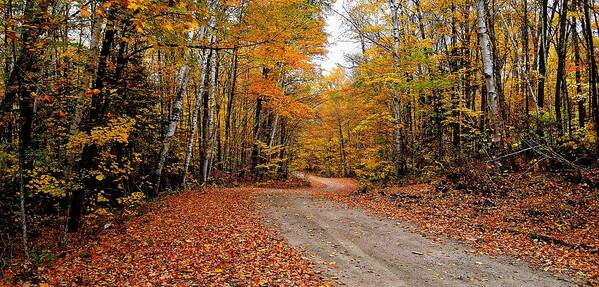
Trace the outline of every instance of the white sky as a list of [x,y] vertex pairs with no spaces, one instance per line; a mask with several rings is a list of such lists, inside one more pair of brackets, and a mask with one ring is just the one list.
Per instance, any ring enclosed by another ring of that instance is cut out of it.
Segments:
[[[354,42],[345,35],[346,30],[344,27],[343,18],[331,10],[326,17],[326,23],[325,30],[329,36],[328,40],[327,53],[323,58],[316,59],[315,62],[320,65],[324,74],[328,74],[339,64],[345,66],[348,64],[344,59],[344,55],[357,52],[360,48],[359,43]],[[332,8],[340,13],[344,13],[343,6],[346,0],[336,0]]]

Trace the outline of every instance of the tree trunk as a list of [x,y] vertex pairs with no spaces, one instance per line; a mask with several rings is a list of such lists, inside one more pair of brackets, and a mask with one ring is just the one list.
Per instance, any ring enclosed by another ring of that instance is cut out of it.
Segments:
[[506,103],[503,86],[501,75],[502,65],[499,61],[499,53],[497,47],[497,42],[495,30],[495,11],[494,13],[495,5],[495,0],[490,0],[492,9],[489,9],[489,7],[485,6],[485,13],[489,13],[489,19],[485,19],[488,26],[487,29],[487,34],[489,35],[491,51],[492,55],[493,63],[493,69],[495,85],[495,89],[497,94],[497,101],[498,111],[503,121],[508,121],[508,107]]
[[[115,25],[117,12],[115,7],[108,10],[108,14],[104,37],[101,47],[96,74],[92,89],[99,91],[92,95],[90,111],[84,117],[80,125],[80,130],[89,133],[104,117],[104,107],[107,107],[109,89],[106,85],[108,78],[108,66],[110,51],[115,39],[116,29]],[[84,195],[85,189],[77,189],[72,192],[70,203],[68,220],[67,225],[67,231],[74,232],[78,230],[83,207]],[[79,170],[90,170],[94,165],[97,152],[97,146],[92,143],[83,148],[79,165]],[[87,179],[85,183],[86,187],[93,189],[95,185],[94,179]]]
[[[597,85],[596,81],[598,76],[594,52],[593,33],[591,26],[591,13],[589,8],[592,4],[590,0],[584,0],[583,5],[585,20],[584,26],[587,45],[587,53],[589,69],[589,92],[591,100],[591,113],[594,119],[594,124],[596,132],[599,136],[599,114],[597,89]],[[599,151],[599,140],[596,140],[596,146],[597,150]]]
[[[238,62],[237,49],[234,49],[233,53],[231,83],[230,90],[228,94],[227,105],[225,119],[225,145],[224,150],[225,156],[225,160],[231,161],[231,122],[232,110],[235,97],[237,77],[237,66]],[[232,172],[231,165],[229,165],[229,172]]]
[[487,95],[483,94],[481,95],[488,98],[488,103],[494,125],[494,129],[492,133],[492,143],[499,143],[502,141],[501,126],[501,117],[499,114],[497,103],[497,96],[495,84],[493,65],[493,56],[491,52],[491,45],[489,36],[487,32],[486,23],[485,5],[486,5],[484,0],[477,0],[476,2],[478,29],[479,27],[479,38],[481,49],[481,53],[483,64],[483,70],[485,79],[486,91]]
[[[34,1],[26,1],[25,5],[23,17],[25,21],[22,26],[22,31],[21,35],[22,43],[21,48],[6,82],[6,88],[5,95],[0,104],[0,118],[6,113],[11,112],[15,101],[19,100],[25,102],[32,101],[31,93],[35,91],[35,87],[37,80],[31,77],[36,76],[39,69],[36,65],[39,59],[42,54],[37,43],[44,30],[44,27],[49,1]],[[32,105],[28,104],[20,107],[20,109],[32,108]]]
[[559,38],[557,46],[558,65],[557,70],[556,80],[555,95],[555,104],[556,124],[559,132],[562,133],[563,129],[562,124],[562,115],[561,111],[562,107],[562,97],[561,93],[565,90],[566,81],[565,80],[565,66],[567,34],[566,28],[567,18],[567,0],[562,0],[561,11],[559,22]]
[[[208,132],[209,126],[208,128],[209,106],[209,90],[207,87],[202,95],[202,111],[201,134],[201,142],[200,165],[200,179],[202,179],[202,175],[204,163],[207,161],[208,157],[207,153],[208,139]],[[208,64],[207,71],[210,71],[213,64],[211,60]],[[211,74],[207,72],[206,76],[207,78],[207,82],[210,82],[209,78]]]
[[337,126],[338,133],[339,149],[340,158],[341,176],[344,177],[347,175],[346,163],[345,150],[343,133],[341,115],[339,108],[337,106],[336,110]]
[[530,106],[530,87],[529,76],[530,72],[529,48],[529,33],[528,10],[528,0],[523,0],[523,16],[522,39],[522,46],[524,62],[524,73],[525,81],[524,85],[525,103],[525,111],[526,127],[528,128],[529,124],[529,120]]
[[192,70],[185,64],[183,64],[179,71],[177,83],[177,89],[171,117],[166,128],[163,138],[157,166],[155,173],[155,184],[153,193],[150,195],[156,196],[160,189],[160,184],[162,175],[162,171],[166,162],[167,156],[169,151],[172,138],[175,134],[182,112],[183,106],[183,100],[188,81]]
[[275,137],[277,130],[279,118],[279,116],[275,114],[273,123],[271,125],[271,129],[269,137],[269,141],[268,146],[271,147],[274,145]]
[[[259,154],[260,152],[258,143],[259,139],[260,131],[260,126],[262,107],[262,103],[263,99],[259,95],[256,104],[255,114],[254,118],[253,137],[253,143],[251,157],[251,168],[252,172],[256,172],[256,168],[259,162]],[[263,77],[265,80],[269,78],[269,69],[263,66]]]
[[[395,86],[393,89],[393,114],[395,123],[394,134],[395,158],[395,162],[396,176],[399,177],[405,171],[405,162],[402,158],[403,149],[402,140],[402,118],[400,94]],[[399,0],[389,0],[389,4],[391,12],[392,20],[393,44],[393,52],[392,52],[394,68],[397,74],[400,65],[400,57],[399,53],[400,45],[400,15],[401,5]]]
[[6,84],[5,96],[0,106],[0,118],[6,113],[11,112],[14,102],[18,98],[20,127],[19,132],[19,146],[18,150],[19,168],[19,187],[20,209],[23,247],[26,257],[29,257],[26,215],[26,186],[28,179],[24,172],[33,169],[34,163],[31,153],[33,143],[32,139],[34,112],[34,97],[33,93],[38,90],[37,83],[40,69],[38,62],[42,53],[39,48],[38,40],[44,31],[44,25],[47,18],[48,1],[27,1],[25,4],[23,29],[21,34],[22,44],[19,55],[13,66]]
[[[205,84],[207,80],[207,75],[208,63],[212,55],[212,50],[205,50],[203,54],[202,60],[200,68],[201,69],[201,73],[199,81],[199,88],[196,92],[194,105],[194,109],[192,115],[190,126],[190,134],[188,139],[186,155],[184,163],[183,170],[181,176],[181,188],[185,188],[186,182],[186,178],[189,167],[193,154],[193,149],[197,132],[199,112],[202,105],[202,96],[204,92],[205,88]],[[204,39],[206,31],[206,27],[202,27],[199,36],[200,40]]]
[[581,62],[580,49],[578,41],[578,35],[576,32],[576,27],[577,23],[576,18],[572,18],[572,37],[574,49],[574,54],[576,70],[575,69],[576,89],[576,94],[578,113],[578,124],[580,129],[584,128],[586,120],[585,99],[586,99],[582,91],[581,67],[582,63]]
[[260,125],[262,106],[262,100],[261,96],[259,96],[256,103],[256,107],[254,120],[253,137],[253,144],[251,156],[251,168],[254,173],[258,164],[259,154],[260,151],[258,143],[259,137]]
[[544,106],[545,92],[546,62],[546,58],[548,25],[548,0],[542,0],[541,3],[541,22],[539,26],[540,33],[539,34],[539,39],[538,62],[538,69],[539,77],[537,85],[537,103],[541,110]]
[[[218,53],[212,58],[211,71],[211,86],[208,104],[209,104],[208,116],[207,121],[207,130],[205,131],[207,135],[206,158],[203,163],[202,172],[202,180],[205,185],[208,181],[209,175],[209,165],[213,158],[214,150],[215,131],[214,116],[216,108],[216,95],[218,80]],[[214,38],[212,38],[210,43],[214,43]]]

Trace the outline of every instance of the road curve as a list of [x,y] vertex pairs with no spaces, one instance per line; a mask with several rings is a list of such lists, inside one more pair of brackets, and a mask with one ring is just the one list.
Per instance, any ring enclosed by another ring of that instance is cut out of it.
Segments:
[[372,215],[359,209],[350,208],[309,194],[316,190],[329,192],[355,189],[355,183],[347,179],[335,179],[307,176],[315,188],[300,190],[286,190],[268,189],[259,196],[260,206],[267,223],[279,230],[291,245],[304,251],[324,277],[336,285],[355,286],[535,286],[572,286],[571,284],[546,273],[529,268],[525,264],[509,258],[475,255],[470,248],[463,244],[447,240],[443,244],[433,241],[413,232],[405,225],[397,221]]

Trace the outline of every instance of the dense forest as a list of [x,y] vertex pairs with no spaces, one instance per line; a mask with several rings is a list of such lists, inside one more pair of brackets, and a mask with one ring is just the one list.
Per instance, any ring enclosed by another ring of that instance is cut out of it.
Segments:
[[83,215],[107,215],[116,207],[127,208],[164,191],[182,188],[191,182],[201,184],[228,182],[237,177],[286,177],[289,173],[289,156],[286,148],[294,139],[298,122],[312,114],[307,102],[314,96],[309,87],[317,75],[309,62],[312,56],[323,52],[327,37],[323,34],[322,4],[299,1],[211,1],[205,2],[173,1],[44,1],[3,1],[2,92],[2,219],[3,233],[28,217],[31,212],[68,216],[67,231],[77,231]]
[[[15,256],[38,252],[31,242],[43,227],[52,227],[56,239],[64,243],[69,235],[110,218],[136,214],[138,207],[159,196],[198,187],[229,186],[268,181],[286,181],[301,171],[330,177],[356,177],[364,185],[392,185],[404,179],[439,175],[454,167],[476,171],[481,165],[492,166],[497,173],[561,170],[587,171],[598,164],[599,142],[598,70],[599,10],[593,0],[409,0],[353,0],[334,6],[334,2],[314,0],[1,0],[0,5],[0,209],[1,270]],[[348,64],[324,72],[316,60],[326,55],[327,37],[324,23],[330,14],[343,18],[346,39],[360,44],[361,49],[345,56]]]
[[[411,1],[407,3],[374,1],[352,1],[339,11],[347,25],[347,35],[361,44],[361,51],[349,57],[351,67],[342,68],[319,80],[318,90],[323,102],[315,124],[302,131],[300,138],[302,142],[300,168],[329,175],[359,175],[370,180],[389,180],[406,175],[440,171],[456,162],[474,158],[486,160],[526,149],[524,162],[516,162],[513,157],[501,163],[505,169],[526,169],[531,165],[571,167],[596,163],[598,123],[596,53],[596,13],[592,1],[495,1]],[[549,149],[539,158],[532,158],[540,147]],[[542,163],[530,162],[542,159]]]

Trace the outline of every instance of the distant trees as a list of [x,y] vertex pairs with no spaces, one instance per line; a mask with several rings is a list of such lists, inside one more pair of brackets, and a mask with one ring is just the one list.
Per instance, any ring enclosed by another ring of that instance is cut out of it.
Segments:
[[[538,1],[521,0],[515,1],[496,0],[456,1],[442,2],[426,0],[395,2],[397,1],[348,1],[343,11],[335,11],[347,21],[348,32],[362,48],[358,54],[348,56],[352,69],[341,72],[346,78],[336,92],[335,103],[341,98],[361,104],[342,107],[337,111],[328,105],[321,105],[314,129],[307,125],[301,136],[303,146],[300,150],[297,166],[325,174],[345,174],[342,162],[347,162],[348,170],[374,179],[391,178],[442,170],[457,161],[467,158],[486,158],[527,148],[528,139],[548,145],[569,159],[590,164],[599,150],[597,137],[599,124],[597,105],[597,69],[595,49],[596,33],[592,27],[598,16],[593,1],[580,0]],[[342,129],[347,133],[337,139],[327,134],[339,134],[335,119],[324,116],[331,112],[352,115],[352,121],[346,121]],[[323,156],[315,154],[342,147],[343,151]],[[323,102],[331,101],[329,92],[322,95]],[[331,167],[330,162],[340,163]]]

